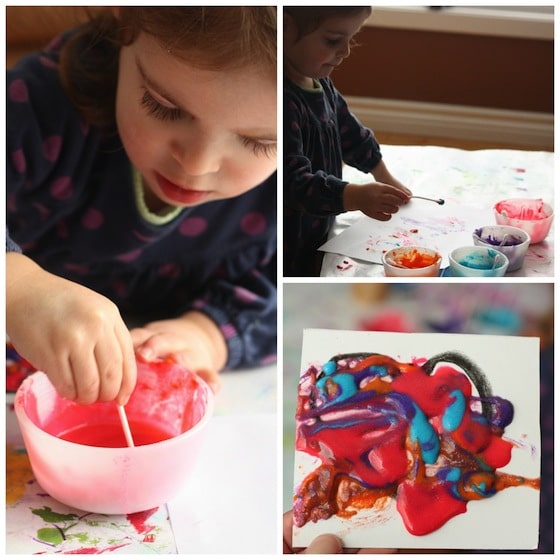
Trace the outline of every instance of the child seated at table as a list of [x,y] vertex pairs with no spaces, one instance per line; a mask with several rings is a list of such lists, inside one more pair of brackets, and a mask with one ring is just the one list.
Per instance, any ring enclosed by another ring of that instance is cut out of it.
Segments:
[[[325,242],[336,215],[346,211],[359,210],[376,220],[387,221],[404,204],[408,202],[411,192],[392,175],[383,161],[380,149],[372,131],[363,126],[351,113],[343,96],[337,90],[328,75],[349,55],[353,39],[371,12],[371,7],[285,7],[284,8],[284,98],[284,276],[318,276],[322,259],[317,249]],[[352,184],[341,179],[343,162],[374,176],[375,181],[367,184]]]
[[[7,188],[6,323],[8,337],[22,357],[47,374],[60,395],[84,403],[115,400],[125,405],[136,383],[135,352],[147,360],[170,356],[207,380],[216,390],[221,370],[269,363],[276,356],[276,7],[112,7],[98,12],[84,25],[62,34],[41,52],[26,56],[7,73]],[[121,315],[134,313],[143,319],[131,330]]]

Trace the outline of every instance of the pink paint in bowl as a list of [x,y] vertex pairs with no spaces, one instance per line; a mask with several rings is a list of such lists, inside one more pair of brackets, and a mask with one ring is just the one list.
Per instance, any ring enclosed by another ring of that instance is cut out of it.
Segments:
[[150,363],[138,361],[138,382],[126,408],[135,447],[127,447],[115,402],[107,402],[84,406],[60,397],[44,372],[34,373],[25,380],[16,393],[15,410],[33,471],[39,485],[54,498],[69,506],[89,512],[109,514],[128,514],[160,506],[173,497],[187,481],[197,459],[213,409],[213,393],[204,381],[176,363],[167,360]]
[[511,226],[522,229],[528,233],[532,244],[540,243],[546,238],[550,230],[553,220],[553,211],[552,207],[541,199],[533,199],[519,198],[503,200],[495,204],[494,209],[495,218],[497,224]]

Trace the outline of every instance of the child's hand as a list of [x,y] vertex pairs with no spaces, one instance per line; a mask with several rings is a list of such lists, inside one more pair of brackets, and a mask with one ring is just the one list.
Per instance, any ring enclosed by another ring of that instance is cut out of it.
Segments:
[[167,356],[173,356],[180,364],[194,372],[205,380],[215,393],[220,389],[219,371],[224,367],[227,357],[227,349],[223,337],[214,322],[202,313],[190,312],[183,316],[175,319],[156,321],[131,330],[131,335],[136,352],[148,361]]
[[371,172],[377,182],[382,183],[386,185],[390,185],[400,190],[406,197],[405,204],[409,200],[413,193],[402,183],[398,179],[394,177],[385,164],[384,160],[382,158]]
[[344,206],[347,211],[354,210],[359,210],[370,217],[382,221],[388,221],[399,210],[400,206],[408,202],[410,198],[410,191],[404,187],[391,185],[383,183],[374,182],[365,184],[346,184],[343,196]]
[[117,400],[119,404],[126,404],[136,382],[136,365],[131,338],[117,308],[110,300],[87,288],[49,273],[42,269],[30,259],[18,253],[7,253],[6,258],[6,311],[7,333],[16,350],[37,369],[45,372],[61,396],[85,404],[101,401]]

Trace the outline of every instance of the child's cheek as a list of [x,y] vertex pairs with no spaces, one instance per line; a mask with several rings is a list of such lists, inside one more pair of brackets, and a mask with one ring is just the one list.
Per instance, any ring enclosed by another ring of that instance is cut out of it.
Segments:
[[236,173],[235,183],[237,186],[237,191],[236,195],[239,195],[250,190],[266,180],[277,168],[277,160],[276,155],[271,155],[267,157],[264,155],[254,156],[252,153],[250,157],[251,163],[241,167],[236,167],[235,173]]

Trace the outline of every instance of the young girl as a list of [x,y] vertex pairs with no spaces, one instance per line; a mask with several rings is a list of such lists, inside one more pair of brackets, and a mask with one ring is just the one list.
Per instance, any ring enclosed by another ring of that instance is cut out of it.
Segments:
[[[220,370],[265,363],[276,355],[276,9],[271,7],[165,8],[122,7],[100,11],[85,25],[62,35],[42,52],[23,58],[7,75],[7,207],[6,304],[8,337],[20,354],[49,377],[61,395],[84,403],[112,400],[125,404],[136,382],[135,352],[148,360],[171,355],[217,388]],[[129,330],[121,317],[142,316],[142,325]]]
[[[411,192],[393,177],[383,162],[379,146],[372,132],[360,124],[350,112],[344,99],[334,86],[328,75],[349,55],[352,40],[372,11],[370,7],[284,7],[283,33],[284,49],[284,276],[315,276],[320,272],[320,254],[316,249],[324,242],[337,214],[352,210],[361,210],[364,214],[382,221],[389,220],[402,204],[407,203]],[[341,179],[343,162],[367,173],[372,173],[376,181],[365,185],[350,184]]]

